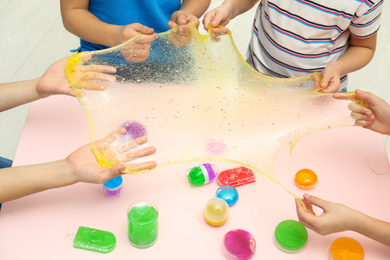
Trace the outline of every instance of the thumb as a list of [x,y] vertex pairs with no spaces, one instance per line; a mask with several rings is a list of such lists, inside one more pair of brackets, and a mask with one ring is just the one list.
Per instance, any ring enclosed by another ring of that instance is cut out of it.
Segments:
[[136,31],[141,33],[144,34],[152,34],[154,31],[154,29],[143,25],[138,23],[134,23],[133,25],[132,23],[132,26]]
[[110,168],[105,169],[105,170],[102,174],[103,179],[108,180],[112,178],[120,176],[125,169],[125,166],[121,164],[117,164]]
[[358,97],[363,100],[366,105],[370,105],[373,106],[377,105],[378,101],[377,103],[378,100],[375,95],[369,92],[367,92],[357,89],[355,92]]

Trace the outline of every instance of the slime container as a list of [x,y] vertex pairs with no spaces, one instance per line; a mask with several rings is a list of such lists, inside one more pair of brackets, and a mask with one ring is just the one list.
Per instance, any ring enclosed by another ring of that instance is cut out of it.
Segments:
[[293,220],[286,220],[279,223],[275,229],[274,236],[274,241],[277,247],[281,250],[287,253],[298,253],[303,249],[307,242],[308,238],[308,233],[305,227],[297,221]]
[[156,242],[158,234],[158,210],[156,206],[152,203],[148,201],[144,201],[140,200],[142,201],[137,201],[130,205],[128,211],[128,236],[130,243],[134,246],[138,248],[147,248],[152,246]]
[[332,242],[332,243],[329,249],[329,260],[351,260],[349,259],[358,260],[363,260],[364,258],[364,250],[360,243],[354,239],[353,238],[345,237],[341,237],[336,239]]
[[193,185],[196,186],[200,186],[204,184],[206,184],[212,181],[216,176],[218,172],[218,171],[215,165],[207,163],[203,164],[195,167],[191,169],[190,170],[188,177],[189,182]]
[[237,190],[232,186],[230,185],[225,185],[220,187],[219,187],[216,192],[216,197],[220,198],[226,201],[229,206],[231,206],[235,204],[239,198]]
[[310,189],[314,187],[317,181],[317,176],[315,172],[309,169],[302,169],[298,171],[295,176],[295,182],[297,186],[303,189]]
[[256,247],[256,243],[254,237],[248,232],[244,230],[240,229],[232,230],[225,234],[222,245],[222,252],[226,259],[231,260],[247,260],[252,259],[255,253]]
[[226,201],[220,198],[211,198],[206,204],[204,210],[204,216],[207,222],[211,225],[216,226],[220,226],[224,224],[227,220],[229,216],[229,207]]
[[236,168],[230,169],[220,172],[218,175],[217,181],[219,186],[228,185],[232,185],[230,186],[236,187],[244,185],[255,182],[255,177],[252,170],[248,168],[244,167],[240,167]]
[[103,188],[106,194],[111,195],[119,195],[121,190],[122,186],[123,179],[122,176],[120,176],[112,178],[103,184]]

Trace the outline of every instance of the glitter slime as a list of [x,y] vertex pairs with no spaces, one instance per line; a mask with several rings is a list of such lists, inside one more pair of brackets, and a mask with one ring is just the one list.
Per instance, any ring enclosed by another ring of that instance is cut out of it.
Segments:
[[120,176],[112,178],[103,184],[103,187],[106,194],[111,195],[119,195],[122,188],[123,179],[122,176]]
[[248,232],[244,230],[240,229],[236,229],[230,231],[226,233],[223,239],[222,248],[223,254],[227,260],[247,260],[252,259],[255,253],[256,247],[256,243],[254,237]]
[[286,220],[279,223],[275,229],[274,236],[274,241],[277,247],[281,250],[287,253],[298,253],[303,249],[307,242],[308,238],[308,233],[306,229],[303,225],[298,222],[294,220]]
[[215,178],[218,171],[215,165],[207,163],[200,165],[191,169],[190,169],[188,177],[189,182],[193,185],[196,186],[200,186],[204,184],[206,184],[210,182]]
[[329,249],[329,260],[363,260],[364,258],[364,250],[360,243],[354,239],[353,238],[345,237],[340,237],[333,241]]
[[151,246],[156,242],[158,234],[158,212],[157,208],[153,203],[146,201],[138,201],[129,206],[128,213],[128,236],[130,243],[134,246],[138,248],[147,248]]
[[220,198],[226,201],[229,206],[230,206],[234,205],[237,201],[239,197],[237,190],[232,186],[228,185],[224,185],[224,186],[219,187],[216,192],[216,197]]
[[248,168],[244,167],[236,167],[238,168],[230,169],[226,170],[218,174],[218,178],[217,181],[220,186],[225,185],[230,185],[234,187],[236,187],[244,185],[255,182],[255,177],[253,173],[253,171]]
[[227,220],[229,216],[229,207],[225,200],[224,200],[220,198],[213,198],[208,201],[205,206],[204,211],[204,216],[206,221],[211,225],[216,226],[220,226],[224,224]]
[[[84,110],[88,124],[92,150],[101,165],[108,168],[118,164],[125,164],[127,173],[140,173],[148,170],[135,171],[121,155],[120,142],[115,142],[102,148],[96,146],[94,142],[107,136],[125,122],[137,122],[147,130],[148,142],[144,145],[156,147],[157,153],[141,160],[156,160],[157,167],[161,167],[196,161],[216,161],[243,166],[264,175],[295,196],[272,177],[274,174],[273,161],[283,145],[294,147],[299,140],[312,133],[331,128],[355,125],[347,105],[351,101],[334,99],[331,94],[319,92],[319,89],[314,89],[311,75],[288,79],[269,77],[256,71],[246,63],[235,46],[230,32],[222,35],[215,35],[211,27],[206,35],[201,35],[193,23],[189,23],[178,32],[177,26],[161,34],[151,43],[148,55],[144,61],[133,62],[129,54],[137,43],[137,36],[122,44],[105,50],[77,53],[70,58],[65,69],[66,75],[74,93]],[[116,81],[96,81],[104,86],[104,90],[86,89],[79,77],[98,64],[117,68]],[[189,32],[183,34],[183,28]]]
[[303,189],[310,189],[314,187],[317,182],[317,176],[315,172],[309,169],[302,169],[298,171],[295,176],[295,182],[297,186]]

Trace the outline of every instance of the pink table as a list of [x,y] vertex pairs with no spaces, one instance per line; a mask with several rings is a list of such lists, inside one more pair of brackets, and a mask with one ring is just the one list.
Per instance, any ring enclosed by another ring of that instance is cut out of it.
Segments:
[[[239,199],[236,205],[230,208],[230,216],[226,224],[220,227],[208,226],[203,217],[203,209],[207,201],[214,196],[218,186],[215,181],[202,187],[192,188],[186,178],[188,169],[200,163],[191,163],[154,170],[148,174],[124,176],[124,183],[120,197],[106,197],[102,185],[80,184],[44,192],[3,204],[0,216],[0,259],[141,259],[224,259],[220,249],[223,235],[233,229],[240,228],[249,231],[256,239],[257,249],[254,259],[327,259],[327,251],[331,242],[339,236],[349,236],[358,240],[364,247],[367,260],[389,259],[390,248],[357,234],[350,232],[321,236],[309,230],[309,239],[305,249],[297,254],[287,254],[277,249],[273,242],[273,231],[278,223],[287,219],[297,219],[293,197],[273,182],[258,174],[256,182],[246,186],[238,187]],[[327,199],[343,203],[377,218],[390,221],[390,169],[381,135],[356,127],[347,127],[319,132],[303,139],[294,149],[290,156],[287,145],[275,159],[275,171],[278,181],[300,197],[304,192],[294,185],[293,178],[298,169],[309,168],[316,172],[319,179],[316,187],[308,193]],[[20,141],[15,160],[15,165],[35,164],[63,158],[77,148],[89,142],[88,131],[85,116],[77,100],[70,97],[58,96],[39,101],[32,104]],[[159,207],[159,236],[156,244],[148,249],[137,249],[130,245],[127,236],[127,208],[133,202],[140,199],[149,200]],[[116,248],[111,253],[105,254],[73,248],[73,239],[79,225],[110,231],[118,238]],[[217,167],[223,170],[234,166],[216,162]]]

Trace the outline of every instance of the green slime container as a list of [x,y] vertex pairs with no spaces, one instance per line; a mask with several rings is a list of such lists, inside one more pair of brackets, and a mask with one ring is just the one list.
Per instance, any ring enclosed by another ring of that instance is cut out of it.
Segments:
[[148,201],[137,201],[130,205],[128,212],[128,236],[130,243],[134,246],[138,248],[147,248],[151,246],[156,242],[158,234],[158,210],[156,206],[152,203]]

